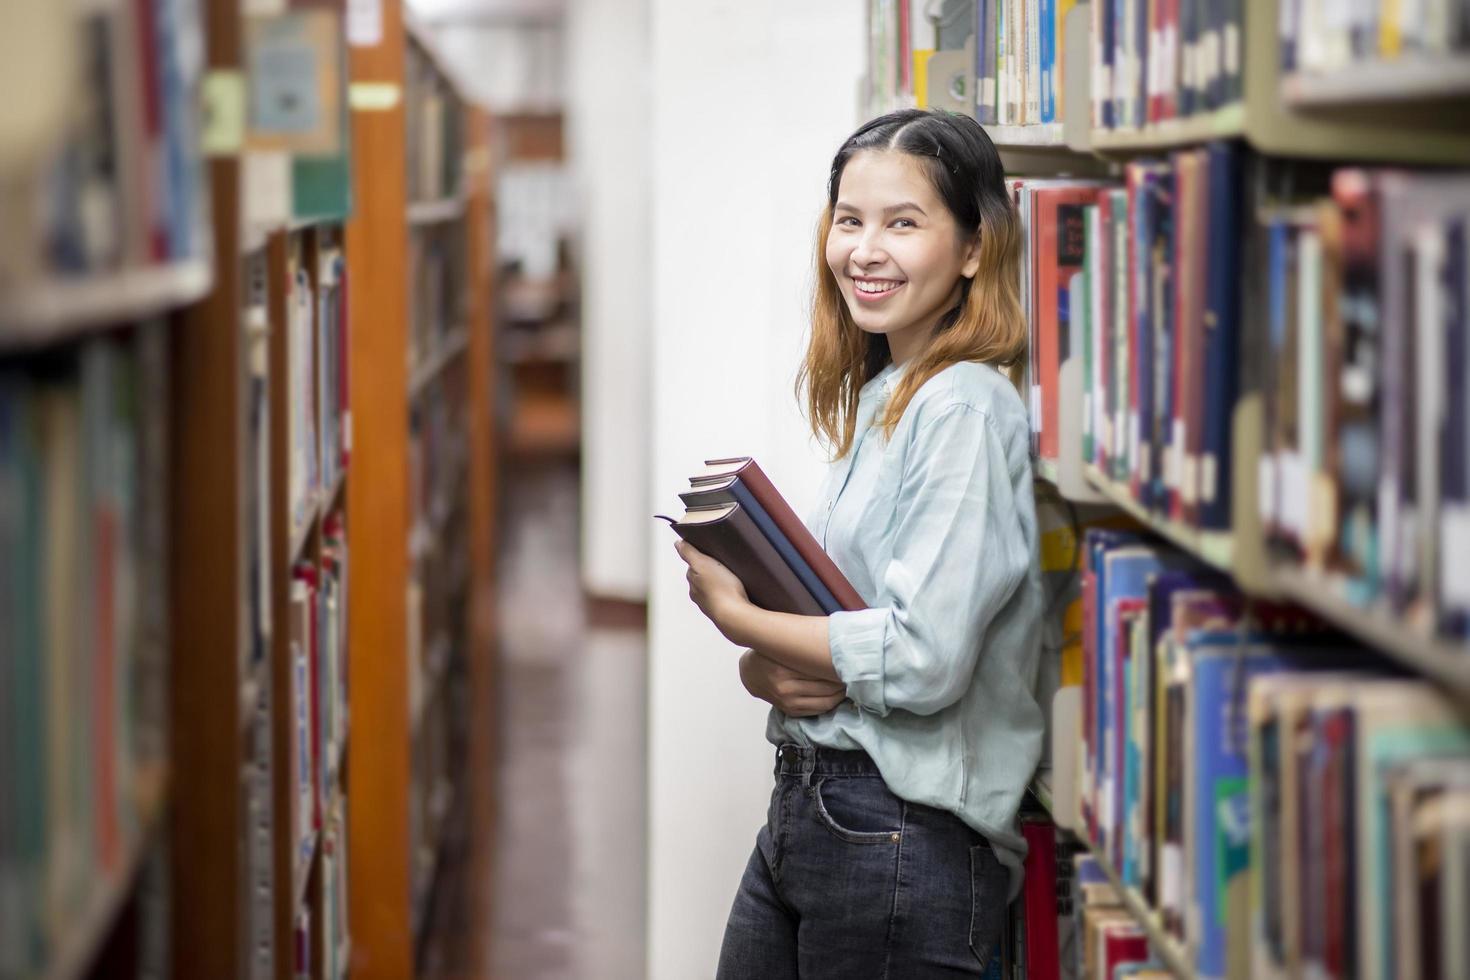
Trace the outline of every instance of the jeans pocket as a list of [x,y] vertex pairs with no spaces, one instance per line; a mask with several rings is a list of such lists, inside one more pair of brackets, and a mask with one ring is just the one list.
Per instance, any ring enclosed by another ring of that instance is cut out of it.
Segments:
[[890,792],[880,778],[839,778],[819,780],[812,785],[812,794],[818,818],[831,833],[844,841],[861,844],[896,844],[901,840],[904,823],[904,803]]
[[971,914],[969,944],[983,971],[994,953],[1001,937],[1007,912],[1009,884],[1008,871],[1000,864],[989,842],[970,847],[972,909]]

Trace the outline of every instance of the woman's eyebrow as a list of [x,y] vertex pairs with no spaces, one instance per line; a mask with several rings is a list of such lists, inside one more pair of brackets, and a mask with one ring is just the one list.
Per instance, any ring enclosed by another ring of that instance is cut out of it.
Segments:
[[[927,213],[918,205],[912,202],[901,202],[882,209],[882,213],[886,215],[906,210],[913,210],[927,217]],[[839,200],[833,210],[844,210],[859,213],[860,209],[853,205]]]

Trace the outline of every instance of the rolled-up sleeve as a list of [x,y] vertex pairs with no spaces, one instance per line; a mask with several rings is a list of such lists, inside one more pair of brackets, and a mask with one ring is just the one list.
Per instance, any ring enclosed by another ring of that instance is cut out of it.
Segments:
[[894,513],[891,558],[872,576],[879,589],[873,608],[829,615],[828,634],[833,664],[852,702],[883,717],[894,709],[929,715],[957,702],[969,688],[990,625],[1024,577],[1031,561],[1025,536],[1018,520],[1004,443],[986,412],[966,404],[955,404],[923,423],[909,448]]

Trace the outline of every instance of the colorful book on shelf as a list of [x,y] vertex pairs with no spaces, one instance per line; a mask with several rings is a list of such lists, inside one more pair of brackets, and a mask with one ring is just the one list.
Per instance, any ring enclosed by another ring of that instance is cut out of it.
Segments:
[[1061,968],[1059,956],[1058,908],[1057,829],[1050,819],[1034,817],[1021,820],[1020,829],[1028,847],[1025,864],[1026,874],[1022,897],[1022,912],[1024,916],[1027,976],[1036,980],[1060,980]]
[[682,538],[724,563],[740,577],[753,601],[765,608],[808,615],[826,615],[836,611],[866,608],[866,604],[752,458],[707,459],[704,470],[690,478],[691,490],[680,495],[687,508],[680,521],[665,517]]
[[1004,0],[977,0],[974,36],[975,40],[975,119],[984,126],[994,125],[997,120],[997,81],[996,76],[997,54],[997,26],[998,10]]
[[129,336],[103,335],[46,355],[38,364],[14,359],[0,372],[0,747],[0,881],[0,974],[44,975],[55,962],[66,925],[84,912],[98,888],[116,887],[149,824],[161,818],[160,800],[141,792],[165,761],[167,648],[159,624],[167,621],[165,485],[167,481],[166,399],[147,397],[167,381],[167,335],[161,323],[144,323]]
[[1022,211],[1028,248],[1027,272],[1029,284],[1026,306],[1029,312],[1032,342],[1032,410],[1038,456],[1055,460],[1059,454],[1060,404],[1059,400],[1060,365],[1072,355],[1071,278],[1083,268],[1086,246],[1083,209],[1096,200],[1102,186],[1092,181],[1040,180],[1023,182],[1019,189],[1025,203]]

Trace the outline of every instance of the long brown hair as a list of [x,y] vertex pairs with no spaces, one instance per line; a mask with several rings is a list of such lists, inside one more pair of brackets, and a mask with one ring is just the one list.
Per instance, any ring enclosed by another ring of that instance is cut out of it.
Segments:
[[925,349],[913,358],[879,422],[888,438],[921,385],[950,365],[968,360],[1010,367],[1025,356],[1026,332],[1019,295],[1020,233],[998,152],[980,125],[971,118],[947,112],[912,109],[887,114],[864,125],[839,148],[830,170],[827,203],[818,227],[815,254],[816,278],[808,349],[796,381],[797,398],[805,403],[813,434],[827,443],[836,459],[848,454],[854,439],[859,391],[891,360],[887,336],[870,334],[857,327],[824,256],[842,173],[851,157],[864,149],[905,152],[919,159],[966,241],[980,238],[979,270],[973,279],[962,278],[959,302],[940,318]]

